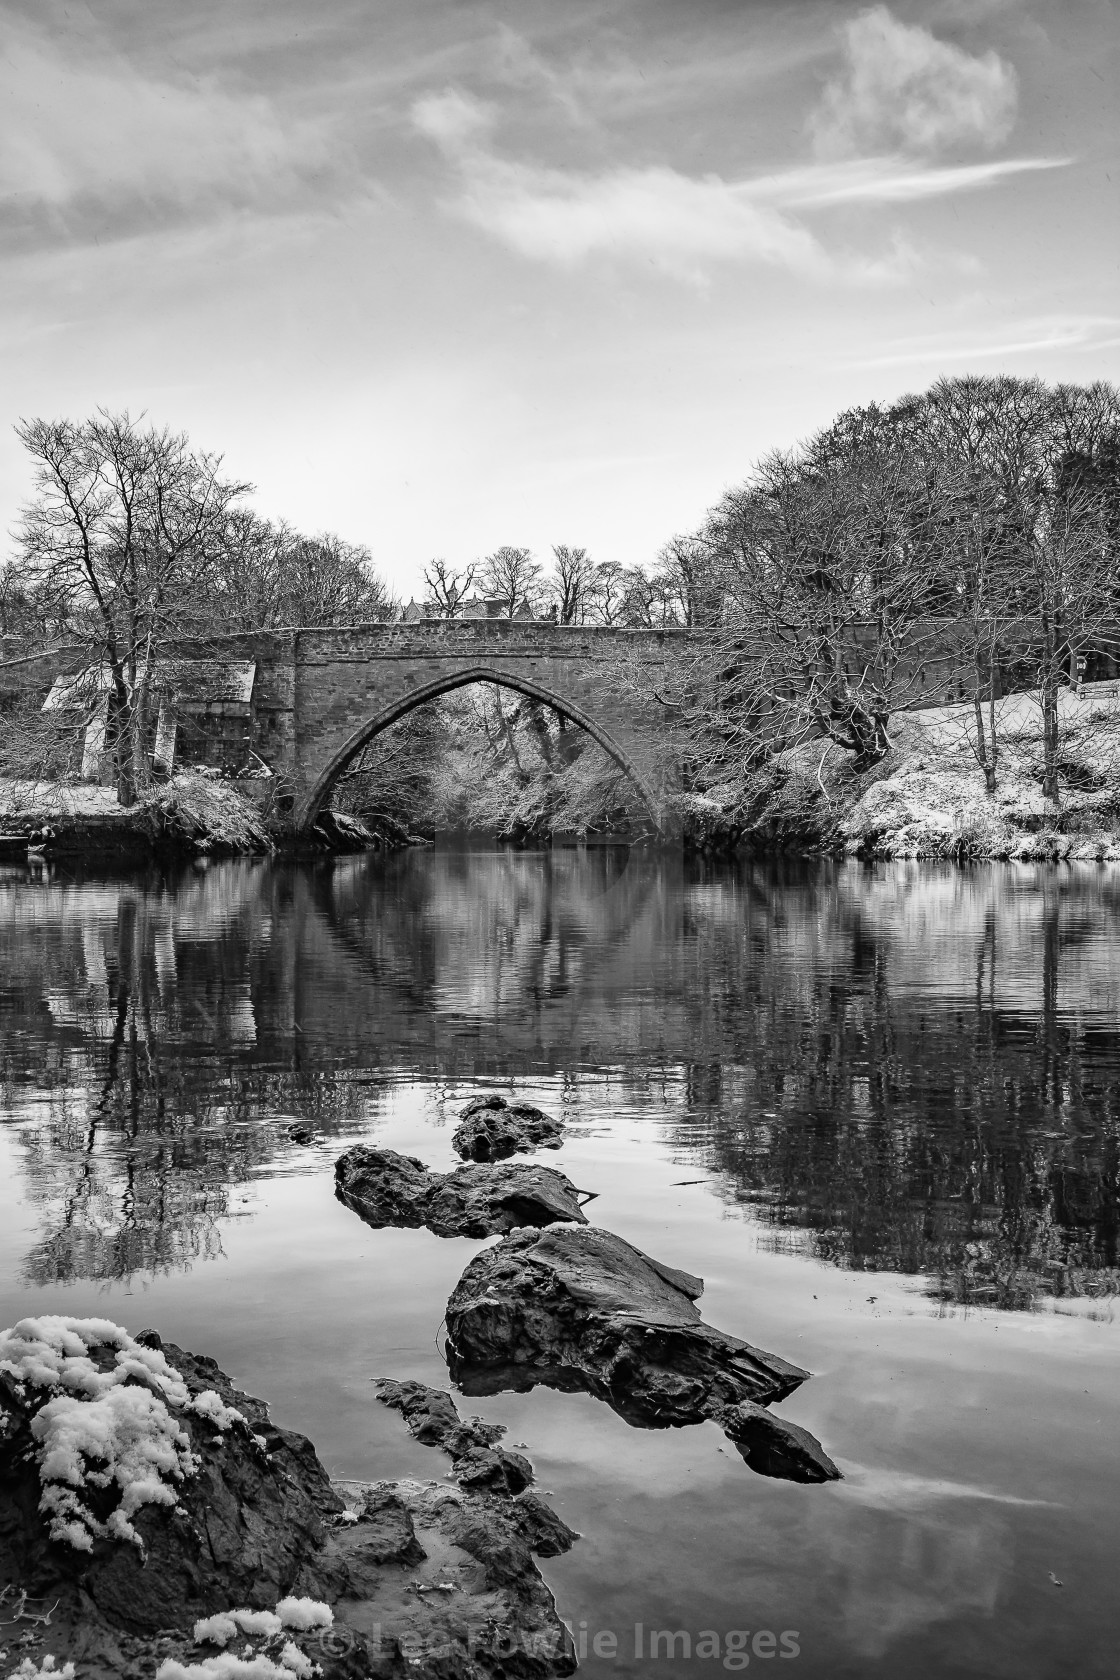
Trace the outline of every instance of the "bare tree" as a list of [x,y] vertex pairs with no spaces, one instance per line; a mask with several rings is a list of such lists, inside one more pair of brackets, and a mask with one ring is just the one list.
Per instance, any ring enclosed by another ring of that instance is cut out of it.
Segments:
[[513,617],[524,606],[534,610],[542,603],[541,567],[528,549],[504,545],[485,558],[482,568],[481,585],[488,597],[500,600],[505,617]]
[[553,548],[553,573],[548,585],[560,624],[583,624],[592,610],[596,575],[596,567],[585,548],[556,544]]
[[1089,388],[1059,387],[1048,404],[1051,435],[1049,462],[1027,558],[1026,605],[1036,621],[1039,650],[1039,698],[1043,719],[1043,793],[1058,802],[1062,736],[1059,691],[1077,686],[1088,653],[1115,659],[1120,640],[1116,614],[1120,546],[1117,541],[1120,505],[1120,398],[1114,388],[1099,385]]
[[85,422],[30,420],[15,429],[34,461],[35,496],[23,512],[19,552],[30,581],[57,619],[88,643],[91,658],[105,670],[109,704],[107,743],[115,755],[118,801],[131,805],[146,777],[146,747],[154,643],[181,628],[184,616],[206,591],[232,506],[251,486],[223,478],[221,456],[191,450],[187,436],[133,422],[128,415],[101,411]]
[[923,440],[931,469],[937,473],[939,490],[934,562],[952,578],[958,657],[958,683],[971,702],[975,730],[968,740],[990,794],[996,790],[1000,755],[998,700],[1001,692],[1001,674],[1010,657],[1010,636],[1018,580],[1034,520],[1021,498],[1027,483],[1039,477],[1034,455],[1040,436],[1045,394],[1040,384],[1032,382],[1028,401],[1011,402],[1016,382],[966,377],[939,381],[922,401]]
[[309,538],[282,522],[265,520],[247,508],[237,508],[230,517],[215,567],[210,599],[200,606],[197,622],[200,633],[210,629],[247,630],[356,624],[387,619],[395,605],[373,566],[368,549],[328,532]]
[[954,579],[962,683],[970,692],[974,717],[973,748],[989,793],[995,791],[1000,753],[997,700],[1008,679],[1016,688],[1036,685],[1043,726],[1043,791],[1051,801],[1059,797],[1060,690],[1076,681],[1079,658],[1088,650],[1099,654],[1116,644],[1117,563],[1116,480],[1108,465],[1120,434],[1120,397],[1110,385],[1048,387],[1039,381],[1006,377],[939,380],[921,404],[929,457],[939,465],[942,490],[937,535],[940,561]]
[[589,619],[608,627],[620,626],[628,622],[628,614],[633,606],[633,573],[618,561],[606,561],[596,565],[591,585],[587,594],[587,615]]
[[910,456],[876,410],[820,435],[796,453],[775,453],[763,460],[746,486],[725,496],[698,539],[708,547],[708,623],[695,638],[692,710],[712,736],[718,760],[823,735],[847,749],[860,769],[878,761],[889,750],[888,715],[900,699],[899,682],[913,667],[913,639],[925,603],[916,560],[930,511],[928,488]]
[[649,583],[648,621],[678,624],[689,629],[718,622],[722,601],[722,591],[717,568],[713,564],[711,547],[701,536],[677,536],[672,538],[660,552],[653,576]]
[[450,619],[456,618],[475,578],[476,568],[473,563],[462,571],[453,570],[444,559],[436,557],[425,569],[424,575],[427,592],[425,603],[435,617]]

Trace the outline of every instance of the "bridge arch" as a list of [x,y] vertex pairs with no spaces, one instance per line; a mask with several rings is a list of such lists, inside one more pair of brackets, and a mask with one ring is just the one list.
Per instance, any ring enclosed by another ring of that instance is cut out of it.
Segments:
[[544,703],[590,735],[616,763],[638,791],[657,829],[663,829],[663,814],[659,800],[628,752],[582,707],[525,676],[481,665],[448,672],[395,698],[352,732],[335,752],[297,804],[293,813],[295,831],[300,834],[311,827],[342,770],[369,742],[409,712],[443,694],[479,682],[509,689]]

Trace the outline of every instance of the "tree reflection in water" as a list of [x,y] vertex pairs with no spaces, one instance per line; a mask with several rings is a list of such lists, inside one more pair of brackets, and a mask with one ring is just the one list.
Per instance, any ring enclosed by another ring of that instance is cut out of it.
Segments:
[[1120,1083],[1120,955],[1115,942],[1120,891],[1110,872],[1001,867],[964,872],[904,866],[820,872],[775,896],[764,874],[754,919],[756,967],[739,998],[752,1044],[744,1090],[722,1090],[702,1153],[722,1175],[728,1200],[754,1205],[778,1248],[799,1248],[847,1268],[925,1274],[930,1292],[946,1300],[1021,1309],[1041,1295],[1093,1297],[1117,1294]]
[[257,1028],[271,990],[253,972],[253,953],[260,943],[262,867],[236,864],[168,880],[155,876],[125,881],[0,888],[0,1011],[4,1024],[0,1100],[5,1116],[19,1120],[32,1200],[40,1208],[40,1236],[25,1261],[24,1278],[34,1284],[118,1279],[179,1269],[222,1254],[221,1223],[235,1214],[234,1193],[289,1146],[286,1126],[296,1119],[324,1133],[341,1130],[362,1106],[362,1091],[302,1070],[298,1042],[273,1060]]
[[384,1080],[564,1077],[565,1101],[609,1124],[611,1104],[663,1084],[663,1137],[681,1162],[711,1166],[729,1205],[748,1205],[769,1227],[769,1240],[848,1267],[914,1272],[943,1298],[1023,1308],[1042,1294],[1113,1294],[1117,1287],[1120,886],[1109,869],[748,864],[723,868],[605,850],[543,854],[447,852],[339,860],[301,867],[240,862],[114,881],[0,881],[0,1103],[17,1128],[42,1229],[25,1267],[33,1282],[118,1277],[184,1266],[217,1253],[240,1186],[263,1172],[282,1171],[294,1119],[331,1138],[366,1126]]

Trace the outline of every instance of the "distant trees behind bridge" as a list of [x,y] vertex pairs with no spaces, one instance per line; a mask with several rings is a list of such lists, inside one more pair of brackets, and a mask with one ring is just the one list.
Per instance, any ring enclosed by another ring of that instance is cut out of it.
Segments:
[[447,620],[464,616],[475,602],[492,603],[496,613],[511,617],[523,612],[566,625],[641,628],[688,626],[694,621],[688,550],[674,540],[649,567],[593,558],[586,547],[556,543],[546,561],[540,562],[528,548],[504,545],[481,559],[458,569],[439,556],[425,566],[423,599],[417,604],[426,616]]

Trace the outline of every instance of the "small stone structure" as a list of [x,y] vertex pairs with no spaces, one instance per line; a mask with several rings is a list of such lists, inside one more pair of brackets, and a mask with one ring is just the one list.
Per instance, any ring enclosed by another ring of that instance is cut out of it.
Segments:
[[[181,766],[213,768],[225,775],[241,775],[252,766],[257,664],[251,659],[159,658],[145,674],[150,690],[150,732],[148,746],[154,770],[167,774]],[[102,663],[56,677],[43,703],[42,711],[85,718],[80,776],[83,781],[113,781],[113,768],[106,750],[113,697],[109,668]]]

